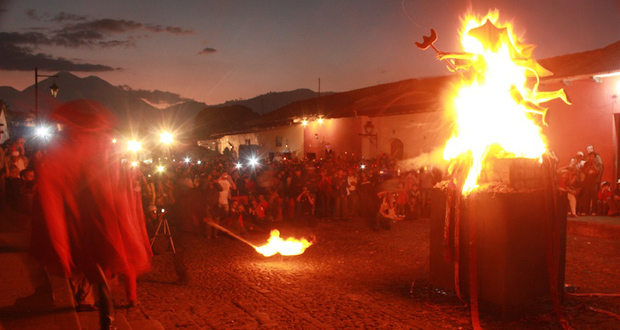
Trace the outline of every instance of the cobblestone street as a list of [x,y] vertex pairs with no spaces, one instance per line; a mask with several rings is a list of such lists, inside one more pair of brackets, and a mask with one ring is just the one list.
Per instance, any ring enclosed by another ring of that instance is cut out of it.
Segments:
[[[314,229],[281,227],[282,237],[316,235],[316,243],[301,256],[265,258],[240,241],[225,237],[213,240],[188,234],[175,234],[174,240],[180,251],[175,256],[170,252],[153,257],[154,270],[139,279],[140,307],[122,311],[129,320],[156,319],[167,329],[471,329],[469,308],[453,297],[436,292],[429,296],[428,289],[424,284],[428,276],[429,234],[429,220],[399,222],[389,231],[374,232],[358,219],[345,222],[322,222]],[[566,283],[580,287],[579,292],[620,293],[620,242],[576,236],[568,236]],[[578,297],[570,296],[564,300],[564,310],[571,325],[577,329],[620,329],[620,320],[600,312],[592,311],[592,307],[620,314],[620,297]],[[550,307],[539,314],[515,320],[504,320],[482,315],[483,329],[560,329]],[[265,243],[266,234],[252,233],[248,239],[257,244]],[[411,295],[414,278],[417,282]]]

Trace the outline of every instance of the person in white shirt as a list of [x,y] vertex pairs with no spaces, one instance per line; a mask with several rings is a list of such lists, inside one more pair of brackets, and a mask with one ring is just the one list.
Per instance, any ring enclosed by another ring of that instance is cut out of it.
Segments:
[[237,189],[232,179],[227,172],[223,172],[217,182],[221,186],[222,190],[219,193],[219,201],[218,199],[219,206],[223,213],[223,216],[227,216],[229,211],[229,197],[231,189],[236,190]]

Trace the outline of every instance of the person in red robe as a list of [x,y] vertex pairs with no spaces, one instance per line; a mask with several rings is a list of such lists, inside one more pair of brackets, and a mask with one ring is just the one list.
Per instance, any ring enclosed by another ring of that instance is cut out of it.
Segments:
[[50,120],[60,125],[61,129],[50,143],[45,159],[40,165],[33,216],[32,251],[50,270],[69,276],[82,275],[92,284],[105,283],[106,278],[114,274],[124,275],[130,304],[136,302],[136,276],[150,269],[151,252],[141,205],[140,194],[133,186],[133,174],[128,164],[121,163],[121,153],[114,149],[112,132],[116,122],[116,116],[99,102],[88,100],[78,100],[63,104],[56,108],[50,116]]

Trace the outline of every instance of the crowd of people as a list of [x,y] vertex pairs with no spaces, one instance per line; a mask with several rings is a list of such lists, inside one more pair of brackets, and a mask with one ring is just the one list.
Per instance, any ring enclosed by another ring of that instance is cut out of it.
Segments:
[[385,155],[371,160],[354,159],[345,155],[309,160],[287,159],[277,154],[273,160],[250,164],[242,159],[221,158],[203,161],[198,163],[172,162],[160,173],[154,166],[142,163],[139,189],[142,193],[144,208],[154,224],[160,211],[167,210],[168,216],[182,229],[203,234],[208,238],[217,237],[218,233],[206,224],[211,221],[242,234],[252,229],[267,230],[278,222],[285,221],[297,226],[314,226],[320,221],[338,221],[353,218],[364,218],[374,230],[389,229],[394,221],[417,218],[428,215],[430,211],[430,190],[443,174],[423,168],[406,172],[399,169],[395,160]]
[[604,169],[602,160],[599,154],[595,152],[593,145],[586,146],[586,153],[580,151],[570,160],[570,164],[558,170],[558,185],[560,190],[567,192],[567,196],[569,203],[569,216],[574,217],[588,215],[592,215],[615,216],[620,215],[620,180],[618,180],[613,188],[611,183],[606,181],[601,181],[603,175]]
[[31,210],[35,184],[35,169],[42,159],[43,153],[41,149],[35,149],[31,152],[26,153],[25,140],[21,137],[9,139],[2,144],[2,152],[0,152],[0,175],[3,179],[3,184],[0,184],[0,203],[6,203],[15,209],[22,212],[27,213]]
[[[229,155],[209,159],[170,161],[166,164],[134,161],[132,154],[126,154],[110,145],[112,120],[94,113],[102,112],[100,105],[81,102],[59,109],[55,115],[65,123],[66,131],[53,148],[26,147],[24,138],[18,137],[5,142],[0,153],[0,200],[16,210],[33,214],[33,221],[39,217],[38,226],[33,223],[33,243],[41,259],[61,266],[76,288],[76,297],[83,294],[86,280],[95,283],[105,282],[104,278],[118,273],[125,278],[127,298],[130,303],[137,303],[136,276],[149,269],[151,252],[147,237],[153,237],[161,219],[166,216],[173,227],[214,239],[219,238],[218,224],[234,234],[243,235],[253,230],[268,231],[282,221],[297,226],[315,226],[322,221],[345,221],[349,219],[364,219],[372,230],[390,229],[396,221],[417,219],[430,216],[432,188],[444,177],[440,169],[423,167],[402,169],[396,160],[384,154],[374,159],[363,159],[331,153],[320,159],[291,159],[277,153],[272,159],[234,159]],[[567,192],[570,216],[587,215],[620,215],[620,179],[613,190],[610,182],[602,182],[603,162],[592,146],[587,146],[586,153],[578,152],[569,165],[558,170],[557,182],[560,190]],[[67,248],[89,237],[101,237],[99,244],[89,244],[89,252]],[[75,298],[79,305],[93,305],[92,293],[89,298]],[[61,233],[64,227],[76,229],[70,238]],[[83,113],[83,120],[76,116],[81,108],[92,109]],[[84,225],[100,222],[101,226]]]

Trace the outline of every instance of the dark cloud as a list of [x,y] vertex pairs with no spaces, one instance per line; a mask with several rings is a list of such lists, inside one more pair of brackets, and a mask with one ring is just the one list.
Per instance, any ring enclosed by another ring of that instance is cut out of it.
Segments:
[[48,38],[45,34],[38,32],[28,32],[24,33],[10,32],[0,32],[0,46],[5,45],[50,45],[54,42]]
[[[83,63],[38,52],[37,48],[41,46],[59,46],[69,48],[82,48],[87,47],[94,48],[135,47],[137,41],[151,33],[167,33],[175,35],[185,35],[194,33],[194,31],[173,26],[150,25],[131,20],[115,19],[102,19],[88,20],[88,17],[65,12],[61,12],[51,18],[49,14],[39,14],[34,8],[26,11],[27,18],[39,21],[43,20],[59,23],[61,28],[32,30],[28,32],[0,32],[0,70],[30,70],[36,66],[42,69],[64,71],[98,72],[118,70],[107,65]],[[7,0],[0,0],[0,16],[7,3]],[[214,49],[205,49],[202,53],[216,52]]]
[[84,16],[63,12],[60,12],[50,20],[57,22],[72,21],[82,21],[86,20],[86,16]]
[[10,2],[9,0],[0,0],[0,21],[5,14],[9,10],[7,9]]
[[133,32],[139,30],[143,30],[158,33],[162,32],[169,33],[176,35],[185,35],[194,33],[194,31],[180,28],[181,27],[154,25],[146,25],[136,21],[128,20],[106,19],[99,19],[86,22],[66,25],[61,31],[62,32],[84,31],[85,30],[98,32],[104,34],[116,34]]
[[154,25],[149,25],[151,26],[145,26],[145,29],[155,33],[164,32],[170,33],[176,35],[187,35],[192,34],[195,32],[193,30],[189,30],[180,28],[181,27],[165,26],[165,27],[158,25],[152,26]]
[[60,32],[92,31],[103,34],[112,34],[133,32],[134,31],[143,28],[143,24],[138,22],[128,20],[106,19],[98,19],[91,21],[66,25]]
[[29,19],[36,20],[38,21],[43,19],[43,17],[37,14],[35,9],[30,9],[26,10],[26,15]]
[[213,48],[208,47],[203,49],[197,54],[202,55],[203,55],[215,53],[217,52],[217,50]]
[[15,71],[31,71],[35,66],[43,70],[56,71],[100,72],[118,70],[108,66],[99,64],[81,63],[63,58],[35,52],[35,50],[25,45],[35,44],[39,41],[48,42],[47,38],[39,33],[29,33],[25,34],[13,33],[0,33],[0,65],[0,70]]

